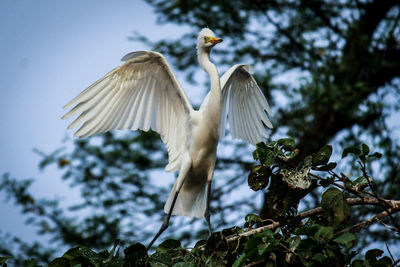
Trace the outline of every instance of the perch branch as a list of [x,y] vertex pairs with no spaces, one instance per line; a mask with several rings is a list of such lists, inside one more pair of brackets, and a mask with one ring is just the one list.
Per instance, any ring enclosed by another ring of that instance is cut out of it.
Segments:
[[[245,232],[227,237],[227,243],[232,242],[241,238],[250,236],[256,233],[262,232],[266,230],[271,230],[276,228],[280,226],[279,222],[273,222],[267,225],[256,228]],[[364,196],[361,198],[350,198],[346,199],[347,203],[351,206],[356,205],[369,205],[380,206],[381,204],[377,199],[369,197]],[[311,210],[299,213],[296,217],[302,219],[318,214],[322,212],[322,207],[318,207]],[[384,200],[392,206],[390,213],[396,212],[400,210],[400,200]],[[386,211],[377,215],[378,219],[365,226],[367,226],[380,220],[389,215]]]
[[[389,213],[386,211],[380,213],[372,218],[354,225],[343,230],[337,233],[336,235],[346,232],[351,231],[353,232],[377,222],[386,217],[390,214],[400,211],[400,200],[390,200],[382,199],[389,204],[392,208],[389,209]],[[240,239],[246,237],[248,237],[266,230],[271,230],[279,227],[281,223],[270,220],[271,224],[259,227],[239,234],[235,234],[227,237],[226,240],[229,243]],[[357,205],[367,205],[382,206],[379,200],[375,198],[363,196],[359,198],[347,198],[346,201],[350,206]],[[322,212],[322,207],[318,207],[316,208],[302,212],[295,216],[297,218],[302,219],[318,214]],[[200,250],[202,250],[206,247],[204,245],[199,247]]]
[[368,219],[356,224],[342,230],[336,233],[335,236],[338,236],[344,233],[349,232],[355,232],[363,228],[367,227],[372,224],[377,222],[393,213],[394,213],[397,211],[399,211],[399,209],[397,209],[389,208],[386,212],[386,210],[369,219]]

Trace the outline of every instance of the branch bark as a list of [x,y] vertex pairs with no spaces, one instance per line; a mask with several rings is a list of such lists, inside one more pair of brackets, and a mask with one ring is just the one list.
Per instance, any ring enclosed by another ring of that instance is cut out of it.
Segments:
[[[389,200],[385,199],[384,201],[393,207],[389,209],[389,213],[386,211],[380,213],[372,218],[357,224],[345,229],[348,231],[356,231],[364,227],[366,227],[376,222],[377,222],[393,213],[400,211],[400,200]],[[271,230],[276,228],[280,226],[280,222],[274,222],[270,224],[253,229],[243,233],[234,235],[227,237],[227,242],[232,242],[241,238],[250,236],[256,233],[262,232],[266,230]],[[374,198],[368,197],[364,197],[360,198],[350,198],[346,199],[347,203],[351,206],[356,205],[369,205],[380,206],[382,205],[379,200]],[[322,212],[322,207],[318,207],[311,210],[299,213],[296,217],[302,219],[318,214]],[[342,231],[337,234],[338,235],[345,230],[342,230]]]
[[363,228],[367,227],[370,225],[371,225],[396,212],[400,210],[398,209],[393,209],[391,208],[386,211],[384,211],[369,219],[368,219],[356,224],[342,230],[336,233],[335,236],[338,236],[344,233],[349,232],[356,232]]

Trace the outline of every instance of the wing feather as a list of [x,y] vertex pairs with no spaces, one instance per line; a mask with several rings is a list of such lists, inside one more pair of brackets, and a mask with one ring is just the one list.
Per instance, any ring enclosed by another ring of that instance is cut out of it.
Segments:
[[225,125],[228,118],[232,137],[241,139],[249,143],[254,145],[269,136],[264,126],[273,128],[268,116],[274,116],[267,102],[256,82],[251,74],[251,66],[240,64],[232,67],[221,77],[222,97],[222,104],[220,136],[225,136]]
[[129,129],[133,130],[140,129],[145,131],[152,129],[160,134],[163,141],[167,146],[169,157],[169,163],[166,168],[169,171],[177,170],[180,156],[185,144],[185,138],[190,131],[188,122],[192,108],[190,103],[165,58],[159,53],[148,51],[140,51],[127,54],[122,60],[126,62],[108,73],[102,78],[90,86],[69,102],[64,108],[73,108],[61,118],[65,119],[76,116],[78,117],[68,126],[69,130],[80,126],[74,136],[83,137],[112,130],[118,130]]

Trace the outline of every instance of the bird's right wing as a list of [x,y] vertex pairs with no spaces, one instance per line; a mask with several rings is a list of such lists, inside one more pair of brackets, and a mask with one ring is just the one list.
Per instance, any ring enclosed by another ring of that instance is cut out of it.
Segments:
[[232,67],[221,77],[222,101],[220,136],[223,137],[225,133],[226,119],[228,117],[230,126],[230,130],[233,138],[239,138],[249,143],[254,145],[264,140],[262,139],[269,136],[264,126],[271,128],[273,127],[266,113],[267,112],[271,117],[273,114],[263,94],[257,84],[252,74],[251,66],[242,64],[237,64]]
[[75,132],[75,136],[84,137],[112,130],[120,130],[127,129],[148,131],[150,128],[159,133],[168,150],[169,158],[169,163],[166,167],[166,171],[176,171],[179,167],[179,158],[184,147],[186,138],[190,131],[188,123],[192,107],[189,101],[166,60],[160,53],[148,51],[141,51],[127,54],[122,59],[125,63],[113,70],[82,92],[63,108],[73,108],[62,117],[65,119],[80,114],[67,128],[71,129],[82,126]]

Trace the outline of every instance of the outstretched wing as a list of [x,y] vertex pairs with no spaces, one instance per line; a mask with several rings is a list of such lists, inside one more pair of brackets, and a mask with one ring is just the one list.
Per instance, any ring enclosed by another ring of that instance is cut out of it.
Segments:
[[271,128],[273,127],[266,113],[273,117],[273,114],[263,94],[257,84],[252,75],[252,69],[250,65],[239,64],[232,67],[221,77],[222,99],[221,121],[220,134],[221,138],[225,135],[226,119],[229,118],[230,130],[233,138],[239,138],[251,144],[256,144],[263,141],[263,137],[269,136],[264,126]]
[[80,137],[84,137],[112,130],[120,130],[127,129],[148,131],[150,128],[159,133],[168,150],[169,162],[165,169],[169,171],[176,171],[179,167],[179,157],[182,151],[188,131],[188,120],[192,107],[166,60],[160,53],[148,51],[141,51],[127,54],[122,59],[125,63],[113,70],[82,92],[63,108],[73,108],[61,118],[65,119],[80,114],[68,127],[69,130],[81,125],[74,135]]

